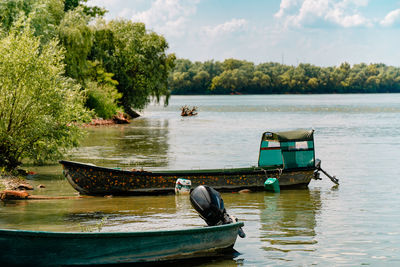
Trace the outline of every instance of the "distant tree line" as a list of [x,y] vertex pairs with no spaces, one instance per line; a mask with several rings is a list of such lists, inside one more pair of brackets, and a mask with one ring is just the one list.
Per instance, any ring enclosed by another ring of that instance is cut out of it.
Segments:
[[400,93],[400,68],[386,65],[381,63],[377,64],[356,64],[352,66],[346,62],[337,67],[321,67],[310,64],[300,64],[296,67],[272,62],[255,65],[254,63],[243,60],[227,59],[222,62],[217,61],[193,62],[187,59],[176,59],[175,67],[169,76],[169,87],[172,94],[298,94],[346,93]]

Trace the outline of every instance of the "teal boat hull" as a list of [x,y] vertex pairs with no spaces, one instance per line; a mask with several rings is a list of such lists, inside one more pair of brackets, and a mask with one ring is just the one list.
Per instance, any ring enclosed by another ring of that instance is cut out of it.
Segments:
[[207,256],[217,251],[232,248],[236,240],[239,228],[243,226],[242,222],[224,225],[180,230],[136,232],[123,232],[73,233],[14,230],[0,230],[0,245],[1,249],[0,258],[1,264],[10,265],[54,266],[67,265],[86,265],[154,262]]

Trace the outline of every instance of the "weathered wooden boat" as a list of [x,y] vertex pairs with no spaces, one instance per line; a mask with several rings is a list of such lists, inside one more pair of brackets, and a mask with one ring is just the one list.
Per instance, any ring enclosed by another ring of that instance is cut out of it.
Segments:
[[258,166],[243,168],[221,169],[186,170],[152,171],[124,170],[95,166],[96,165],[69,161],[59,161],[63,166],[63,173],[73,188],[85,195],[124,195],[174,193],[176,179],[182,178],[191,180],[192,186],[209,185],[220,191],[238,191],[242,189],[249,189],[255,191],[264,189],[264,182],[269,177],[274,177],[278,179],[281,188],[297,186],[298,187],[307,187],[312,178],[319,179],[320,161],[315,159],[313,130],[298,130],[283,132],[265,132],[262,136],[259,154]]
[[232,248],[236,240],[239,228],[243,225],[242,221],[230,224],[181,230],[134,232],[90,232],[86,233],[78,232],[52,232],[17,230],[0,230],[0,245],[1,249],[0,260],[2,266],[18,265],[41,266],[84,265],[128,263],[149,262],[208,256],[219,251]]

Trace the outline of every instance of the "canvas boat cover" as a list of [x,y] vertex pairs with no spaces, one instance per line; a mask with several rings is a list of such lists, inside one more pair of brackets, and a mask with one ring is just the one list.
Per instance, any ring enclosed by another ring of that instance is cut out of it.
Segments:
[[315,165],[314,143],[313,136],[314,130],[293,130],[295,131],[277,132],[265,132],[262,137],[258,164],[260,167],[273,166],[286,169],[305,168],[309,168]]
[[265,132],[263,135],[263,139],[264,141],[271,140],[287,142],[288,141],[313,141],[313,136],[314,130],[295,130],[291,131],[279,132],[272,133],[274,132]]

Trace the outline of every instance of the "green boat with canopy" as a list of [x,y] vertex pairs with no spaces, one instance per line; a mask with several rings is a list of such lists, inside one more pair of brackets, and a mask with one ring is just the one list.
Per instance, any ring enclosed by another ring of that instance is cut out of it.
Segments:
[[[59,161],[63,166],[63,173],[71,185],[82,194],[87,195],[128,195],[174,193],[176,180],[180,178],[190,180],[193,187],[200,185],[209,185],[220,191],[238,191],[244,189],[249,189],[253,191],[264,190],[264,183],[270,176],[277,179],[281,188],[294,187],[307,187],[312,179],[319,179],[319,171],[324,171],[320,167],[321,161],[315,158],[314,130],[295,130],[282,132],[267,132],[263,133],[260,144],[258,165],[245,168],[188,170],[172,170],[158,171],[120,170],[71,161]],[[331,180],[337,183],[337,178],[329,176]]]
[[279,132],[275,133],[271,132],[265,132],[262,137],[260,148],[258,167],[268,167],[275,166],[276,168],[289,169],[313,168],[315,165],[315,158],[313,130],[296,130],[298,131]]

